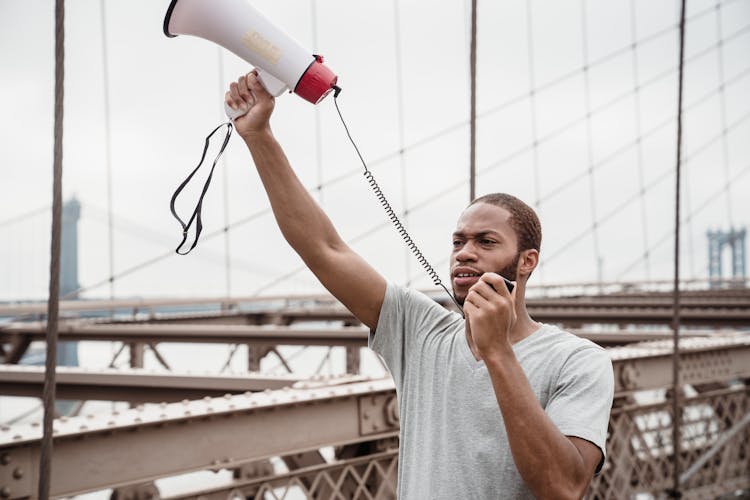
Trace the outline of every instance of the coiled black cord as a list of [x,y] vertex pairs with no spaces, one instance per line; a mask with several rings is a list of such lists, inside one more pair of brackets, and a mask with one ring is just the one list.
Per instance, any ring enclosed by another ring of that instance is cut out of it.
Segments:
[[409,234],[392,207],[368,167],[351,135],[338,105],[337,99],[338,95],[341,91],[340,87],[334,86],[334,103],[347,135],[355,150],[364,168],[363,174],[389,218],[409,249],[414,255],[419,263],[426,271],[435,286],[439,286],[447,293],[459,310],[463,315],[463,308],[452,293],[447,288],[443,283],[438,274],[430,264]]

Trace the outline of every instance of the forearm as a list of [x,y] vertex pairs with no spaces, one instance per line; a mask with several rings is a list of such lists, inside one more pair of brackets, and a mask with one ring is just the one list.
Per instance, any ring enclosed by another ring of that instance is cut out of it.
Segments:
[[330,220],[301,183],[291,167],[283,150],[269,129],[267,132],[250,135],[244,138],[253,158],[256,167],[269,199],[276,220],[284,236],[288,242],[306,262],[312,259],[321,251],[341,245],[342,241]]
[[580,498],[588,484],[588,478],[582,456],[568,438],[563,435],[543,410],[531,388],[524,372],[512,351],[485,360],[504,422],[514,461],[524,481],[537,498]]

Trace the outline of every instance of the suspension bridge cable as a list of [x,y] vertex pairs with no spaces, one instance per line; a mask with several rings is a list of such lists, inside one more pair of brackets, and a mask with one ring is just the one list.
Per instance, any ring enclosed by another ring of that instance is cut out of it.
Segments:
[[[630,0],[630,24],[631,42],[633,46],[631,53],[631,64],[633,80],[634,122],[636,137],[640,138],[642,134],[642,119],[640,95],[640,81],[639,62],[637,46],[637,22],[636,24],[637,13],[635,0]],[[636,148],[638,180],[640,189],[642,194],[640,198],[641,220],[644,254],[647,258],[645,262],[646,276],[648,282],[651,278],[650,259],[648,259],[648,219],[645,195],[645,175],[643,145],[639,138]]]
[[[151,243],[157,244],[161,247],[166,246],[171,246],[173,242],[169,237],[165,236],[164,232],[159,232],[122,217],[115,214],[113,220],[115,232],[121,232]],[[193,258],[214,264],[225,263],[226,253],[223,255],[213,251],[208,248],[203,247],[200,252],[195,254]],[[232,265],[248,272],[261,273],[268,270],[268,266],[259,266],[252,262],[235,256],[232,260]],[[94,204],[87,203],[84,205],[87,215],[93,220],[98,222],[103,219],[106,225],[106,211],[103,217],[99,213],[104,211]]]
[[[533,151],[538,145],[551,139],[577,124],[586,118],[585,115],[573,121],[538,139],[527,146],[523,147],[500,160],[480,170],[480,175],[506,163],[528,151]],[[386,162],[406,151],[428,144],[448,134],[462,129],[467,123],[463,120],[396,151],[374,160],[369,164],[372,166]],[[236,228],[272,212],[267,208],[238,220],[219,231],[205,235],[204,239],[220,234],[228,228]],[[721,42],[708,47],[700,52],[685,60],[690,63],[719,46],[741,35],[750,30],[750,24],[736,31]],[[168,257],[170,255],[164,254],[146,260],[118,274],[114,279],[127,275],[147,267]],[[359,169],[353,169],[325,182],[322,187],[328,187],[353,177],[359,173]],[[676,70],[672,68],[653,77],[638,87],[641,89],[671,75]],[[632,90],[593,110],[592,115],[599,113],[632,93]],[[605,62],[608,57],[612,57],[632,48],[634,44],[633,43],[589,64],[589,67]],[[101,286],[107,281],[80,288],[65,297]],[[639,43],[672,31],[674,27],[669,28],[644,38]],[[695,20],[713,10],[712,8],[694,14],[689,20]],[[550,87],[554,82],[550,82],[530,91],[531,96],[541,89]],[[502,110],[502,104],[477,116],[485,116],[490,113]],[[529,94],[523,94],[508,102],[520,102],[525,99],[529,98]],[[552,196],[548,193],[539,202],[545,202]],[[574,71],[577,75],[580,70]]]
[[40,208],[17,215],[0,222],[0,228],[27,221],[27,220],[42,214],[50,212],[51,208],[50,206],[46,206]]
[[469,66],[470,88],[470,115],[469,119],[470,129],[469,140],[470,144],[469,165],[469,204],[476,198],[476,83],[477,61],[477,0],[471,0],[470,43],[470,59]]
[[[724,189],[723,186],[705,198],[704,202],[697,208],[692,209],[688,216],[683,219],[683,223],[687,222],[703,211],[704,209],[721,199],[720,196]],[[675,234],[671,228],[661,236],[655,243],[650,246],[649,251],[652,252],[668,241]],[[621,271],[616,279],[619,280],[631,271],[634,267],[640,263],[643,257],[640,257],[633,261]],[[739,180],[750,172],[750,163],[729,180],[734,183]]]
[[[599,168],[616,157],[625,152],[652,135],[672,123],[673,119],[669,118],[645,133],[638,139],[626,144],[595,164],[594,168]],[[482,175],[506,164],[521,155],[533,149],[534,143],[532,142],[479,170],[477,174]],[[173,252],[169,251],[141,262],[117,274],[114,279],[121,278],[148,267],[173,255]],[[246,224],[271,213],[270,208],[265,208],[234,222],[229,227],[236,228]],[[100,287],[109,281],[103,280],[90,285],[84,286],[68,294],[62,298],[72,297],[83,292]],[[541,201],[546,202],[561,190],[585,177],[586,173],[584,172],[567,183],[563,186],[544,196]],[[685,109],[689,110],[705,102],[716,94],[717,89],[708,92],[688,105]],[[724,83],[725,87],[733,84],[750,75],[750,66]],[[539,139],[536,143],[542,143],[561,133],[563,129],[559,129]],[[215,237],[223,233],[224,228],[204,235],[204,241]],[[350,174],[345,174],[327,182],[331,184],[341,182],[344,178],[353,176]],[[282,281],[302,270],[298,269],[279,277]],[[465,179],[455,184],[449,189],[454,190],[464,185],[467,180]],[[570,127],[586,117],[580,117],[564,127]],[[743,118],[727,128],[730,130],[742,121]],[[601,111],[602,107],[598,107],[592,114]],[[379,230],[380,225],[374,227],[372,231]],[[414,212],[417,207],[412,207],[410,211]],[[750,26],[738,31],[746,31]],[[361,237],[367,236],[364,233]],[[663,74],[657,78],[662,78]]]
[[672,433],[673,471],[673,484],[671,492],[667,492],[674,498],[680,498],[680,466],[682,446],[681,439],[682,409],[680,405],[681,398],[679,372],[680,362],[679,353],[680,307],[680,210],[682,146],[683,111],[684,48],[685,44],[685,20],[686,0],[681,0],[680,15],[679,44],[679,66],[678,77],[676,154],[674,240],[674,273],[673,296],[673,341],[672,364]]
[[594,254],[596,261],[598,281],[601,283],[602,279],[602,259],[600,251],[597,215],[596,186],[593,166],[594,162],[592,125],[591,114],[590,79],[589,64],[588,29],[587,4],[585,0],[581,0],[581,27],[582,41],[584,95],[585,117],[586,145],[588,169],[587,170],[589,182],[589,209],[592,224],[591,228],[593,248]]
[[540,177],[538,151],[538,121],[536,101],[536,96],[539,90],[535,89],[536,84],[533,27],[533,19],[532,14],[533,8],[531,0],[526,1],[526,23],[527,45],[527,59],[529,79],[529,89],[528,98],[530,110],[532,146],[532,150],[534,185],[534,200],[533,205],[538,211],[540,204],[541,191],[540,184]]
[[[673,172],[668,170],[635,193],[629,198],[622,202],[614,209],[596,221],[596,225],[600,227],[609,219],[621,212],[629,205],[668,178]],[[554,252],[545,257],[545,263],[555,259],[577,243],[591,232],[593,228],[586,228],[585,230],[571,238]],[[718,141],[722,137],[722,133],[719,133],[694,150],[690,154],[683,157],[682,166],[686,165],[701,152],[706,150],[710,145]],[[733,123],[733,128],[736,128],[750,117],[749,111]],[[644,253],[644,257],[647,257],[649,253],[649,248]]]
[[[750,66],[730,80],[726,81],[707,93],[695,100],[686,107],[687,110],[697,107],[716,95],[721,87],[726,87],[744,78],[750,74]],[[596,163],[599,165],[605,163],[614,155],[620,154],[626,150],[638,145],[644,139],[673,122],[673,118],[668,118],[638,137],[631,143],[627,144],[622,148],[611,154],[609,159],[606,158]],[[582,171],[544,195],[541,200],[542,203],[548,202],[550,198],[554,197],[586,177],[588,171]],[[587,116],[583,115],[546,135],[537,142],[541,143],[545,142],[556,136],[561,134],[574,126],[584,120]],[[630,91],[614,98],[607,103],[597,108],[591,114],[596,114],[613,105],[628,96]],[[529,150],[534,144],[529,144],[512,154],[513,158],[521,153]],[[493,167],[499,165],[493,163]]]
[[114,249],[112,220],[113,208],[112,168],[111,149],[111,136],[110,132],[111,126],[110,112],[109,77],[109,70],[107,36],[106,11],[106,0],[100,0],[101,49],[102,57],[102,77],[104,121],[106,175],[107,210],[108,218],[108,234],[109,297],[111,301],[114,297]]
[[[730,175],[728,142],[725,135],[722,140],[722,160],[726,184],[725,185],[726,190],[727,216],[730,228],[734,228],[734,222],[731,191],[729,181]],[[725,91],[724,87],[722,86],[719,93],[720,108],[719,106],[721,124],[724,131],[726,131],[727,109]],[[717,40],[722,41],[723,31],[721,5],[721,0],[717,0],[715,7],[716,29]],[[717,73],[719,81],[723,83],[725,74],[723,44],[717,49]]]
[[[402,215],[405,226],[409,227],[408,192],[408,186],[406,168],[406,160],[404,152],[405,132],[404,104],[403,93],[403,63],[401,55],[402,51],[401,21],[400,16],[399,0],[393,0],[394,46],[395,77],[396,81],[396,102],[398,130],[398,150],[399,168],[401,176],[401,188],[402,206],[405,208]],[[412,255],[408,246],[403,246],[404,255],[405,275],[409,276],[411,267]],[[410,284],[407,280],[406,285]]]
[[[522,102],[532,95],[541,93],[579,75],[582,71],[582,68],[576,68],[536,87],[530,86],[529,90],[484,111],[477,116],[484,117],[490,114],[493,114],[517,103]],[[589,63],[589,69],[595,68],[643,45],[674,32],[678,25],[671,25],[641,39],[633,41],[606,54],[594,60]],[[715,10],[713,6],[697,12],[687,19],[687,22],[695,21],[711,13]],[[725,4],[731,3],[742,0],[728,0]]]
[[[223,204],[223,219],[224,225],[223,229],[224,241],[224,260],[225,282],[225,296],[231,297],[231,280],[232,270],[231,247],[229,217],[229,172],[227,155],[222,155],[222,176]],[[224,79],[224,52],[222,48],[217,46],[218,77],[219,95],[219,102],[223,103],[226,86]],[[219,109],[220,120],[225,120],[225,115],[223,105]]]
[[[464,178],[452,184],[438,193],[429,197],[421,202],[416,204],[410,208],[410,213],[414,213],[426,207],[459,189],[464,188],[469,178]],[[298,273],[308,268],[304,264],[295,268],[274,280],[270,281],[259,287],[249,295],[252,297],[258,296],[262,292],[280,283],[289,279]],[[389,218],[361,232],[356,236],[347,240],[347,244],[352,245],[366,238],[387,227],[393,227]],[[395,213],[400,217],[402,213]]]
[[41,500],[48,500],[50,495],[50,486],[53,446],[53,424],[55,409],[57,345],[59,306],[62,200],[63,113],[64,81],[64,0],[56,0],[55,7],[55,91],[54,124],[53,175],[53,192],[49,292],[47,316],[45,373],[43,392],[44,411],[43,426],[39,465],[38,496]]

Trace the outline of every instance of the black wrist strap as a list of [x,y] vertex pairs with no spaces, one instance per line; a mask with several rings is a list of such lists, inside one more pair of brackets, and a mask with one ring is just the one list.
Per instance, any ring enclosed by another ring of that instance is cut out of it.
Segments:
[[[172,215],[181,223],[183,237],[181,242],[175,250],[177,254],[184,255],[188,254],[197,244],[202,228],[201,213],[203,200],[210,184],[215,167],[218,161],[225,149],[231,136],[233,126],[231,122],[226,122],[217,127],[206,137],[203,152],[199,163],[183,182],[179,186],[174,193],[170,202],[170,208]],[[227,131],[223,143],[213,162],[210,172],[206,180],[196,206],[187,224],[180,218],[175,209],[175,203],[178,196],[198,171],[204,162],[207,152],[211,137],[220,129],[226,125]],[[196,225],[194,241],[188,250],[183,252],[179,251],[187,241],[189,229],[195,220]]]

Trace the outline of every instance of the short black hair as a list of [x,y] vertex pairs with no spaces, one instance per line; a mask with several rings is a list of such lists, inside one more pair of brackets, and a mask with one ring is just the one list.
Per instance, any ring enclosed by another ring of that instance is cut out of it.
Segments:
[[471,202],[469,206],[479,203],[485,203],[490,204],[504,208],[510,212],[511,216],[509,222],[516,233],[518,241],[518,252],[530,249],[534,249],[540,252],[542,235],[541,224],[536,212],[528,205],[517,197],[504,193],[491,193],[480,197]]

